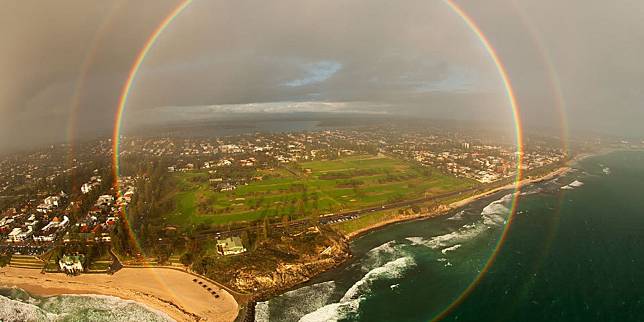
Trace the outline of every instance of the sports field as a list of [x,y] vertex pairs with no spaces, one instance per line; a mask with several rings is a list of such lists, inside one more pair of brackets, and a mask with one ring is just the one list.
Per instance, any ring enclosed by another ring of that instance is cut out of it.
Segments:
[[323,214],[362,208],[378,205],[466,188],[475,184],[471,181],[457,178],[426,168],[388,157],[363,155],[348,157],[336,160],[305,162],[289,167],[261,170],[255,174],[263,180],[250,181],[247,185],[239,185],[235,191],[219,192],[215,191],[208,181],[210,177],[207,172],[192,172],[176,174],[178,190],[176,194],[176,207],[169,217],[170,223],[184,225],[203,223],[210,224],[225,224],[231,222],[258,220],[265,216],[295,219],[306,217],[312,214]]

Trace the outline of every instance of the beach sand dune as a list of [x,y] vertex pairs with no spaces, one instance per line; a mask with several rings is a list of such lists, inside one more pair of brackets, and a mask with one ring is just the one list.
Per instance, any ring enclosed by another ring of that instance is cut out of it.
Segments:
[[[64,274],[43,274],[38,270],[8,267],[0,268],[0,287],[18,287],[35,294],[44,296],[66,294],[94,294],[109,295],[135,301],[148,307],[162,311],[177,321],[232,321],[236,318],[238,311],[238,304],[231,294],[209,282],[182,271],[164,268],[123,268],[113,275],[99,274],[84,274],[77,276],[68,276]],[[192,281],[196,278],[202,284]],[[213,290],[220,297],[215,297]]]

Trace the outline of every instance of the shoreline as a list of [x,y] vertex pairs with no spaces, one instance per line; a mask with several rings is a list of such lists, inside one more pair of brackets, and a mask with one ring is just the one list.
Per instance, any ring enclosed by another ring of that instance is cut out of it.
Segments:
[[[569,173],[573,168],[572,166],[578,162],[580,156],[577,156],[561,166],[548,173],[534,178],[526,178],[517,183],[512,183],[498,187],[482,193],[459,200],[443,206],[432,212],[410,216],[398,216],[369,226],[344,235],[348,243],[371,232],[380,230],[394,224],[419,220],[424,220],[443,216],[454,210],[465,206],[471,203],[499,192],[512,189],[519,188],[532,184],[555,179]],[[288,290],[295,289],[316,277],[312,277],[276,294],[268,298],[262,299],[266,301],[275,296],[283,293]],[[584,155],[584,158],[592,156],[595,154]],[[332,268],[324,272],[327,272],[336,268]],[[342,266],[342,262],[338,267]]]
[[[124,268],[112,275],[102,274],[85,274],[77,276],[70,276],[60,273],[41,274],[40,270],[9,267],[2,267],[0,271],[0,287],[10,288],[15,287],[22,289],[34,295],[45,297],[63,295],[96,295],[113,296],[123,300],[131,300],[155,313],[160,312],[166,316],[177,321],[234,321],[239,311],[239,305],[231,294],[215,285],[211,286],[220,297],[216,298],[200,284],[193,282],[194,276],[186,273],[174,270],[161,268]],[[211,284],[204,279],[198,279],[204,283]]]
[[[5,267],[0,269],[0,287],[18,287],[32,294],[40,296],[75,295],[105,295],[133,301],[152,311],[158,311],[177,321],[193,321],[197,320],[214,321],[234,321],[238,316],[246,313],[232,295],[219,285],[200,277],[181,271],[162,267],[140,268],[124,268],[113,275],[99,274],[86,274],[72,277],[57,273],[41,274],[39,270]],[[553,179],[567,174],[576,163],[595,154],[588,153],[578,155],[561,166],[541,176],[507,184],[442,206],[431,212],[410,216],[397,216],[344,235],[349,242],[370,232],[382,229],[392,224],[439,217],[471,203],[499,192],[523,187],[527,185]],[[210,284],[221,295],[220,302],[214,305],[211,294],[192,281],[196,278]],[[165,278],[153,278],[163,270],[176,272],[169,275],[184,276],[182,281],[169,280],[165,283]],[[149,283],[168,284],[161,287],[150,287]],[[190,296],[201,292],[206,294]],[[142,272],[142,270],[153,270],[150,272]],[[184,290],[185,286],[193,290]]]
[[518,189],[531,184],[551,180],[564,175],[572,170],[571,166],[580,160],[595,155],[589,154],[582,157],[578,156],[569,161],[564,165],[542,176],[534,178],[526,178],[516,183],[511,183],[462,199],[440,207],[436,210],[425,214],[421,214],[410,216],[398,216],[366,227],[344,235],[350,241],[360,237],[370,232],[378,230],[390,225],[398,223],[434,218],[442,216],[454,210],[465,206],[471,203],[494,194],[505,190]]

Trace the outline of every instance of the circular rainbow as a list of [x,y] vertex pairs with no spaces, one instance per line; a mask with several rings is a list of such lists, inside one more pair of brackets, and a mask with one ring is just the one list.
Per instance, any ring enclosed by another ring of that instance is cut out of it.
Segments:
[[[443,0],[453,13],[457,15],[474,34],[481,43],[492,60],[502,81],[508,101],[512,110],[512,115],[514,119],[517,151],[516,173],[514,186],[515,192],[512,199],[510,215],[497,244],[492,254],[479,274],[475,279],[450,306],[433,319],[439,320],[445,317],[463,301],[479,283],[481,279],[491,267],[502,245],[506,239],[509,228],[512,224],[518,203],[519,193],[523,176],[523,131],[519,108],[513,87],[505,67],[496,51],[478,25],[464,10],[451,0]],[[113,168],[116,192],[120,195],[118,181],[119,175],[120,135],[123,116],[129,95],[139,70],[147,55],[166,28],[191,4],[193,0],[184,0],[179,3],[162,21],[145,42],[130,69],[126,80],[121,91],[116,112],[114,129],[112,138],[113,158]],[[132,230],[128,223],[131,235]]]

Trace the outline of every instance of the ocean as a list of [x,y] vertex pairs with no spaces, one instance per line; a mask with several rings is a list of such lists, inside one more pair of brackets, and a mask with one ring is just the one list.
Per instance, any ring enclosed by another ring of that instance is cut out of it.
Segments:
[[157,322],[175,321],[164,313],[147,308],[133,301],[125,300],[116,297],[99,295],[66,295],[46,297],[42,297],[30,294],[18,288],[0,288],[0,321],[5,322],[13,321],[17,322],[32,321],[81,322],[123,321],[134,322],[148,321]]
[[[473,203],[444,217],[398,224],[368,234],[352,242],[355,257],[344,266],[324,274],[307,284],[256,305],[256,321],[429,321],[439,318],[446,321],[642,321],[644,314],[644,152],[615,152],[582,160],[565,176],[546,182],[531,185],[522,190],[517,211],[503,243],[495,251],[508,220],[512,191],[507,191]],[[493,254],[495,258],[486,274],[480,274]]]

